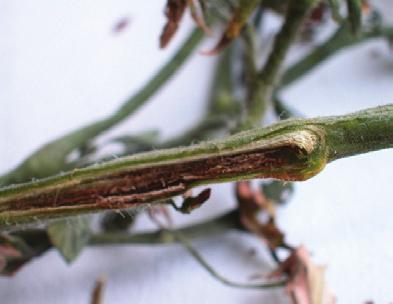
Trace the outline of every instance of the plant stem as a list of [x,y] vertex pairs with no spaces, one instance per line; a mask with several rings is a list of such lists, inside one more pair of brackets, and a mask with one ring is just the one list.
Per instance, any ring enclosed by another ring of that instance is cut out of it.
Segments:
[[285,286],[286,280],[275,281],[271,282],[257,283],[252,284],[248,283],[240,283],[232,281],[226,278],[220,274],[209,264],[205,260],[191,244],[186,237],[177,231],[168,231],[168,233],[172,234],[174,238],[178,240],[199,264],[209,272],[209,274],[215,278],[222,283],[229,286],[239,288],[264,289],[270,288],[281,287]]
[[254,29],[251,25],[247,25],[244,29],[242,33],[244,47],[243,56],[243,66],[245,78],[245,82],[247,93],[247,100],[249,101],[251,97],[251,93],[254,85],[254,83],[257,79],[258,75],[257,64],[256,39],[256,34]]
[[266,109],[268,103],[270,103],[274,88],[278,80],[279,72],[290,46],[294,40],[307,14],[315,2],[314,0],[290,0],[288,6],[285,21],[280,31],[277,35],[275,39],[272,51],[268,57],[265,65],[262,70],[258,73],[257,78],[254,82],[254,86],[251,92],[251,95],[248,102],[247,116],[242,128],[248,128],[259,125]]
[[393,27],[377,27],[368,31],[365,31],[359,35],[356,36],[352,34],[348,25],[344,24],[338,28],[336,32],[324,43],[310,52],[310,53],[287,69],[281,81],[281,88],[285,87],[300,79],[302,76],[306,75],[324,61],[341,50],[366,41],[370,39],[382,37],[393,37]]
[[233,47],[229,45],[223,52],[216,65],[211,92],[206,112],[202,118],[196,124],[179,136],[170,139],[158,145],[159,149],[176,147],[190,144],[202,140],[208,139],[210,135],[223,131],[228,128],[232,120],[237,118],[239,111],[238,104],[233,96],[232,65],[233,53],[232,55]]
[[146,85],[136,94],[124,102],[120,108],[108,117],[71,132],[55,140],[48,143],[34,153],[15,169],[5,175],[0,177],[0,185],[5,185],[23,182],[33,178],[41,178],[56,174],[62,171],[67,166],[66,161],[69,154],[73,151],[82,147],[99,135],[122,121],[137,110],[166,83],[183,64],[203,38],[203,32],[198,29],[193,31],[180,49],[176,53]]
[[[125,231],[119,232],[94,232],[89,237],[88,246],[126,245],[142,245],[147,244],[151,245],[158,244],[171,244],[179,242],[172,234],[165,230],[160,231],[129,233]],[[246,232],[240,223],[238,210],[233,210],[200,223],[176,229],[175,232],[178,232],[188,239],[194,239],[209,236],[221,235],[226,232],[233,230],[240,232]],[[33,247],[27,250],[32,250],[33,254],[31,257],[40,255],[54,246],[49,237],[46,229],[30,228],[32,229],[21,229],[11,232],[11,236],[16,237],[21,240],[26,241]]]
[[362,0],[346,0],[347,4],[348,15],[348,19],[352,34],[354,35],[358,35],[361,29],[362,24]]
[[353,113],[349,115],[311,119],[293,119],[283,121],[269,127],[242,132],[221,140],[209,141],[187,147],[162,150],[138,154],[76,170],[53,177],[24,184],[4,188],[0,190],[0,224],[7,227],[20,223],[36,222],[40,219],[61,217],[109,209],[124,209],[143,205],[150,202],[162,200],[183,193],[189,189],[201,185],[258,178],[274,178],[284,180],[305,180],[319,173],[328,162],[348,156],[391,147],[393,143],[393,104]]
[[[105,245],[150,244],[167,244],[177,242],[177,241],[167,230],[158,231],[132,234],[115,232],[111,233],[107,232],[92,234],[88,245],[99,246]],[[237,210],[234,210],[207,221],[176,230],[189,239],[208,236],[219,235],[232,229],[242,230],[239,219],[239,215]]]

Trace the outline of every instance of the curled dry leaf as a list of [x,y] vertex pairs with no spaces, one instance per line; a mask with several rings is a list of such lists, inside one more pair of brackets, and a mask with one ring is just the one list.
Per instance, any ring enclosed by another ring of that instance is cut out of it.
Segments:
[[246,24],[249,18],[257,7],[260,5],[261,0],[241,0],[238,7],[234,10],[233,15],[226,28],[222,36],[219,41],[213,49],[209,51],[202,53],[208,55],[214,55],[218,53],[234,39],[239,36],[239,35]]
[[190,213],[194,210],[198,208],[209,199],[211,194],[211,188],[207,188],[202,191],[196,196],[192,196],[192,194],[190,194],[184,198],[183,204],[180,208],[176,207],[174,208],[177,210],[183,213]]
[[179,26],[181,20],[187,7],[187,0],[168,0],[165,10],[165,14],[167,18],[167,22],[160,37],[160,47],[165,48],[172,38],[176,32]]
[[168,0],[166,5],[165,14],[167,18],[167,22],[160,37],[160,47],[165,48],[176,33],[179,26],[181,20],[187,7],[189,7],[191,14],[192,18],[199,28],[201,28],[207,35],[211,35],[211,30],[206,23],[203,15],[201,2],[199,6],[196,5],[194,0]]
[[92,292],[90,304],[103,304],[103,293],[106,283],[106,279],[103,277],[101,277],[96,280],[94,288]]
[[7,260],[11,258],[18,258],[22,257],[22,253],[17,249],[10,244],[0,244],[0,273],[8,275],[10,275],[14,272],[10,273],[9,274],[6,270],[5,272],[7,265]]
[[13,276],[25,264],[34,258],[39,256],[48,250],[51,246],[46,234],[40,235],[32,234],[27,230],[14,231],[15,232],[0,234],[0,276]]
[[371,6],[368,0],[362,0],[362,12],[365,13],[369,13],[371,10]]
[[[236,185],[236,196],[239,204],[240,218],[241,222],[245,228],[254,233],[266,242],[270,248],[274,250],[278,247],[283,247],[288,248],[289,246],[285,242],[283,233],[278,228],[275,223],[275,214],[274,205],[266,199],[262,192],[258,189],[253,191],[249,182],[238,182]],[[258,213],[261,211],[267,215],[267,219],[265,223],[261,223],[258,218]]]
[[313,40],[316,35],[315,35],[321,27],[326,22],[328,18],[329,8],[328,4],[323,2],[321,2],[313,8],[310,13],[308,18],[305,20],[301,33],[301,39],[306,42],[314,41]]
[[315,265],[311,260],[308,252],[304,245],[292,251],[291,255],[282,263],[277,270],[270,275],[270,277],[277,277],[284,276],[289,277],[286,286],[286,291],[290,297],[292,304],[335,304],[336,302],[335,297],[332,295],[327,286],[324,278],[325,272],[325,266]]

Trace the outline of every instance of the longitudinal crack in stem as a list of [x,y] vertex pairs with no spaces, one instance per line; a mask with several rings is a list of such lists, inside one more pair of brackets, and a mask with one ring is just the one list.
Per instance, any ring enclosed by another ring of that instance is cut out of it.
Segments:
[[308,119],[299,119],[287,120],[266,128],[242,132],[217,141],[210,141],[182,148],[168,149],[139,154],[69,172],[58,176],[2,189],[0,193],[0,225],[5,226],[33,222],[43,218],[61,217],[107,209],[122,209],[162,200],[182,193],[191,188],[201,185],[258,178],[274,178],[284,180],[305,180],[320,172],[329,161],[352,155],[390,147],[393,145],[393,104],[343,116]]

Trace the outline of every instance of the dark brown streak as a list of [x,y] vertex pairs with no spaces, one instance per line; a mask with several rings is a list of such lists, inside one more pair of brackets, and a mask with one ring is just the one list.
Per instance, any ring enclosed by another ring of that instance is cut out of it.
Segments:
[[288,175],[288,179],[291,179],[291,170],[297,171],[306,165],[301,161],[303,152],[298,147],[290,146],[282,146],[276,149],[263,149],[211,157],[189,160],[172,164],[158,164],[154,166],[130,169],[122,172],[90,179],[79,185],[60,189],[55,193],[41,193],[35,197],[27,197],[16,199],[9,206],[9,210],[21,210],[80,205],[95,205],[102,209],[130,207],[134,205],[163,199],[183,193],[194,184],[204,181],[209,181],[227,179],[246,174],[254,174],[258,177],[276,177],[279,169],[281,176],[284,168]]

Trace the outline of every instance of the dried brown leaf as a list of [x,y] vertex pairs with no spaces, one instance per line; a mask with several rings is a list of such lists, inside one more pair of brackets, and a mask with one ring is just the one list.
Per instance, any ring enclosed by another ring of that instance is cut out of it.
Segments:
[[[253,191],[249,182],[238,182],[236,185],[236,195],[239,205],[240,219],[244,227],[258,236],[265,241],[266,241],[270,248],[274,249],[281,246],[288,247],[284,240],[284,235],[276,225],[275,222],[275,217],[274,206],[270,203],[259,189]],[[261,223],[258,218],[258,212],[264,212],[267,216],[267,220],[265,223]]]
[[203,53],[205,55],[213,55],[217,54],[224,48],[233,40],[240,35],[241,31],[244,27],[255,9],[260,5],[260,0],[248,0],[246,1],[240,1],[240,5],[234,10],[232,17],[227,26],[226,29],[218,42],[215,47],[211,50]]
[[103,304],[103,293],[106,283],[106,279],[102,277],[103,278],[99,278],[96,280],[94,288],[92,292],[90,304]]
[[0,256],[7,257],[21,257],[21,252],[12,246],[8,244],[4,244],[0,245]]
[[9,243],[2,243],[4,244],[0,244],[0,274],[5,275],[12,275],[21,267],[23,263],[19,263],[14,267],[8,267],[9,265],[8,266],[9,259],[16,258],[22,258],[22,252]]
[[178,209],[183,213],[190,213],[194,210],[198,208],[209,199],[211,194],[211,188],[207,188],[202,191],[196,196],[195,197],[191,196],[186,197],[184,200],[182,206]]
[[286,285],[286,290],[293,304],[332,304],[336,303],[335,297],[331,293],[326,284],[325,277],[325,266],[315,265],[311,260],[308,251],[303,245],[295,250],[291,254],[270,277],[279,277],[284,275],[288,277],[288,281]]
[[165,48],[168,44],[176,32],[179,26],[181,20],[187,7],[187,0],[167,0],[167,2],[165,10],[165,14],[167,18],[167,22],[160,37],[160,47]]

